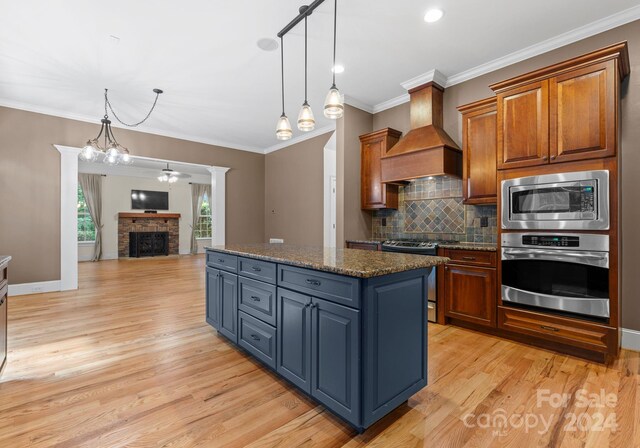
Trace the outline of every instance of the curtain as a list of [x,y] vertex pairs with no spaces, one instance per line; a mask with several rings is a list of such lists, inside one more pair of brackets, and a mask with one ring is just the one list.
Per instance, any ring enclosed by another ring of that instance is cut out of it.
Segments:
[[87,208],[95,226],[96,234],[94,245],[94,255],[92,261],[98,261],[102,255],[101,234],[103,225],[101,221],[102,217],[102,176],[97,174],[79,174],[79,182],[83,192],[87,206]]
[[198,250],[196,235],[196,230],[204,197],[205,193],[211,202],[211,184],[199,184],[193,183],[191,186],[192,205],[191,246],[191,254],[197,254]]

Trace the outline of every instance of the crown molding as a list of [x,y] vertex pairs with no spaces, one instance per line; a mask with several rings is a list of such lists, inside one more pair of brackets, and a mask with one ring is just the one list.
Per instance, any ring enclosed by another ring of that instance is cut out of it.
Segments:
[[374,108],[370,105],[348,95],[344,95],[344,103],[364,111],[369,113],[372,114],[374,113]]
[[375,105],[373,107],[373,113],[375,114],[394,107],[408,102],[410,101],[410,95],[407,93],[391,99]]
[[447,77],[442,74],[441,72],[436,69],[433,69],[427,72],[410,79],[400,84],[404,89],[408,91],[412,89],[430,82],[437,84],[444,88],[447,82]]
[[275,151],[282,149],[313,138],[336,130],[335,121],[334,124],[330,125],[310,131],[286,141],[269,147],[264,150],[264,154],[268,154]]
[[640,19],[640,5],[628,9],[559,35],[496,59],[492,61],[482,64],[449,77],[447,81],[446,87],[461,83],[474,78],[497,70],[527,59],[534,57],[592,36],[631,22]]
[[[220,140],[204,138],[187,134],[169,132],[153,128],[135,129],[119,126],[113,123],[112,126],[114,128],[161,136],[221,147],[232,149],[264,154],[263,148],[244,145],[240,145]],[[37,106],[25,103],[12,101],[0,98],[0,106],[15,109],[52,116],[100,125],[95,118],[84,115],[60,111],[44,107]]]
[[[640,5],[638,5],[561,34],[551,38],[456,74],[446,77],[436,70],[432,70],[401,83],[404,88],[408,90],[430,81],[434,81],[446,88],[472,79],[522,61],[545,53],[617,27],[640,19]],[[372,108],[374,114],[399,105],[409,101],[409,94],[399,96],[375,105]]]

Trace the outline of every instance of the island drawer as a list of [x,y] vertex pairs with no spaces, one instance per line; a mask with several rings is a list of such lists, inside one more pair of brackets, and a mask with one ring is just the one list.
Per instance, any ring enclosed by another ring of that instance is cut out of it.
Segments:
[[278,286],[283,287],[306,294],[349,306],[355,308],[359,308],[360,304],[359,288],[360,284],[359,280],[355,278],[285,265],[278,265]]
[[238,259],[238,266],[239,274],[248,277],[275,285],[277,272],[275,263],[248,258],[240,257]]
[[276,369],[276,329],[241,311],[239,313],[239,345],[269,366]]
[[451,259],[450,263],[455,263],[491,267],[496,267],[496,252],[472,250],[449,249],[445,249],[443,256],[447,257]]
[[276,286],[246,278],[239,277],[239,290],[240,294],[238,307],[242,311],[265,322],[275,326],[276,322]]
[[237,256],[219,252],[207,251],[207,264],[214,267],[236,273],[238,269],[238,258]]

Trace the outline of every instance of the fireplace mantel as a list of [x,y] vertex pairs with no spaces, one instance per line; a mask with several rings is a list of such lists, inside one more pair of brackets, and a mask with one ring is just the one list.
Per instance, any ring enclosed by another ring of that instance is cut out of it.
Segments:
[[146,213],[124,212],[119,212],[118,217],[121,218],[140,218],[155,219],[179,219],[182,215],[179,213]]

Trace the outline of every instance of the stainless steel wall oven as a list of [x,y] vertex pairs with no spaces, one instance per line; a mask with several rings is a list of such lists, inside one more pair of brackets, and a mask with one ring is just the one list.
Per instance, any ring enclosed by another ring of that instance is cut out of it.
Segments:
[[609,239],[608,235],[590,234],[555,234],[509,233],[502,235],[501,261],[502,265],[502,299],[504,305],[515,304],[597,318],[609,318]]

